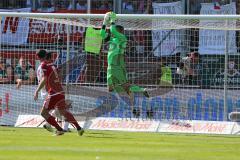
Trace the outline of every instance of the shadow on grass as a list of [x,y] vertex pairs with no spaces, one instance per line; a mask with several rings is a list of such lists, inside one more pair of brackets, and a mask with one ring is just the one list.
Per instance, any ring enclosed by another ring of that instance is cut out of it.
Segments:
[[14,127],[4,126],[0,126],[0,132],[7,131],[15,132],[17,130],[13,128]]
[[105,133],[97,132],[87,132],[87,134],[98,135],[113,135],[115,134],[104,132]]
[[106,139],[119,139],[117,140],[122,139],[132,139],[134,138],[130,138],[128,137],[129,138],[121,137],[107,136],[102,135],[104,136],[100,136],[88,135],[84,135],[84,137],[93,138]]

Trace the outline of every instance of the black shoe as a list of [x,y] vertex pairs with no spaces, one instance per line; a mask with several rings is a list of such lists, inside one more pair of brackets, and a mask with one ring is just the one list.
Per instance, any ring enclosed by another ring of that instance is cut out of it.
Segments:
[[55,131],[53,129],[50,125],[45,124],[44,123],[43,128],[50,132],[51,132]]
[[144,89],[143,95],[148,98],[150,97],[150,96],[146,89]]
[[69,129],[65,130],[62,131],[66,132],[71,132],[71,130]]
[[82,128],[78,130],[77,131],[79,136],[82,136],[84,132],[84,129]]

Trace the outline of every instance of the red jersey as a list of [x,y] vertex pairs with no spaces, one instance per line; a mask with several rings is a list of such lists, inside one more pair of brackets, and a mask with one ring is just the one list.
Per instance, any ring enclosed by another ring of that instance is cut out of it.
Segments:
[[49,63],[45,61],[44,60],[41,64],[41,66],[44,76],[47,78],[45,86],[48,93],[51,95],[62,93],[63,93],[63,88],[61,83],[61,79],[60,78],[56,67],[51,63]]

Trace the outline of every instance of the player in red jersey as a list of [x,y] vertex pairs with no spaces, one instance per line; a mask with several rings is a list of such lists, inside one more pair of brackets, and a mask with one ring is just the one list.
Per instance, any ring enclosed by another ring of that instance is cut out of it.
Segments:
[[64,116],[66,120],[74,125],[77,129],[79,135],[82,135],[84,131],[79,125],[72,114],[66,109],[65,95],[60,79],[57,69],[52,63],[50,63],[46,60],[47,52],[44,50],[40,50],[38,51],[37,52],[37,56],[41,62],[41,66],[44,76],[38,85],[38,86],[34,94],[34,100],[37,100],[39,91],[45,86],[48,93],[48,95],[45,100],[41,111],[41,114],[46,121],[57,129],[56,134],[57,135],[63,135],[64,133],[63,128],[59,126],[59,125],[55,119],[49,112],[54,109],[56,108],[59,110],[60,114]]

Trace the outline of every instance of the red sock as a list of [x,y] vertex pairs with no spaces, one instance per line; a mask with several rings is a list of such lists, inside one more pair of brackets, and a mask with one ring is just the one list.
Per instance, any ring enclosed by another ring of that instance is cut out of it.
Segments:
[[65,117],[68,122],[73,124],[78,130],[81,129],[81,128],[78,123],[75,119],[74,117],[70,112],[66,111],[65,116]]
[[46,120],[50,125],[54,126],[57,130],[62,131],[63,130],[59,125],[53,116],[51,116],[47,119]]

